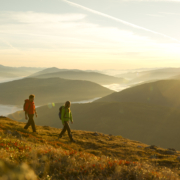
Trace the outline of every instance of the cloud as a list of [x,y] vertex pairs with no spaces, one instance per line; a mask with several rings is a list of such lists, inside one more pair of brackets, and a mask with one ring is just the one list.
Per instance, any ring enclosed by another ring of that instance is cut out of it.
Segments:
[[38,23],[34,24],[33,23],[27,24],[16,24],[16,23],[0,25],[0,32],[5,40],[22,48],[29,49],[47,49],[55,51],[59,48],[66,50],[70,50],[76,52],[84,50],[84,52],[89,52],[93,50],[95,52],[100,52],[112,54],[118,54],[123,56],[127,56],[126,52],[143,52],[152,51],[158,47],[159,49],[159,44],[147,37],[143,36],[136,35],[132,32],[124,30],[119,29],[114,27],[102,27],[96,24],[88,23],[83,21],[69,22],[71,21],[66,22],[62,22],[49,24],[48,22],[41,24]]
[[55,14],[41,13],[37,13],[30,11],[28,12],[0,12],[0,22],[11,22],[13,21],[21,23],[34,23],[32,24],[39,23],[51,23],[68,22],[79,21],[85,18],[87,16],[83,14]]
[[[0,59],[4,59],[4,61],[19,59],[25,62],[26,59],[37,61],[41,60],[43,63],[47,62],[46,66],[51,66],[54,61],[56,65],[61,59],[62,63],[74,64],[73,61],[76,61],[76,68],[81,64],[86,62],[91,64],[93,69],[95,64],[103,65],[105,67],[121,64],[130,64],[134,62],[142,64],[149,59],[165,60],[165,58],[179,59],[180,55],[179,51],[180,47],[178,43],[161,43],[147,37],[138,35],[130,31],[124,30],[114,27],[101,26],[84,20],[85,19],[70,21],[47,21],[40,21],[43,23],[32,23],[32,17],[41,16],[41,13],[33,13],[21,12],[22,17],[26,15],[26,19],[15,18],[19,12],[15,12],[10,16],[5,16],[0,19],[8,23],[0,23],[0,34],[1,38],[7,45],[0,49]],[[19,56],[14,54],[20,53],[15,49],[18,49],[27,54]],[[46,19],[52,19],[52,14],[46,14]],[[63,17],[67,15],[61,13],[59,16]]]
[[0,37],[0,42],[1,42],[5,45],[7,46],[15,52],[18,53],[24,54],[22,51],[14,46],[9,42],[1,38]]
[[180,41],[174,38],[158,32],[153,31],[143,27],[136,25],[120,19],[109,15],[107,14],[102,13],[98,11],[91,9],[73,2],[66,0],[61,0],[69,4],[74,6],[85,10],[98,15],[111,19],[118,22],[122,23],[126,25],[137,29],[141,29],[141,30],[149,32],[155,34],[159,35],[172,40],[177,42],[180,43]]

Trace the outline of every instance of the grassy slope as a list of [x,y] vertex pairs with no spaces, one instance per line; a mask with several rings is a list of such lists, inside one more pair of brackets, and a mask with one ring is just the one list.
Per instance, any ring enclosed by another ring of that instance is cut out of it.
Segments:
[[[39,179],[44,179],[48,175],[54,179],[70,179],[74,178],[91,180],[94,179],[105,180],[103,179],[113,180],[121,178],[123,180],[132,179],[136,179],[140,180],[145,179],[164,179],[179,180],[179,172],[178,168],[180,164],[177,158],[180,153],[178,150],[176,155],[167,155],[167,150],[158,147],[153,150],[148,148],[146,145],[139,142],[126,139],[120,136],[109,136],[105,134],[99,134],[96,137],[93,132],[81,131],[72,130],[72,133],[77,143],[70,143],[67,134],[58,142],[56,139],[60,131],[60,129],[43,126],[37,126],[38,135],[32,133],[23,129],[24,123],[19,123],[6,118],[0,117],[0,159],[4,160],[17,165],[23,162],[27,163],[35,172]],[[13,136],[4,134],[4,130],[16,131],[22,136],[21,141]],[[4,172],[0,171],[0,175],[9,174],[8,171]]]
[[35,77],[40,78],[44,78],[57,77],[66,79],[77,80],[85,80],[93,82],[104,85],[109,84],[116,83],[120,84],[125,82],[125,79],[102,74],[94,72],[78,71],[72,70],[68,70],[70,71],[66,71],[51,73],[49,73],[35,76]]
[[0,86],[0,96],[1,104],[19,105],[23,106],[23,101],[28,98],[30,94],[35,94],[36,96],[36,105],[40,105],[49,103],[50,102],[64,102],[68,100],[66,99],[70,99],[73,101],[77,101],[90,99],[98,97],[101,97],[110,94],[115,91],[110,90],[92,82],[76,80],[68,80],[57,78],[42,79],[30,78],[25,78],[27,79],[23,79],[5,83],[1,83]]
[[[74,120],[74,124],[72,126],[73,129],[82,130],[94,131],[113,134],[117,135],[121,134],[122,136],[130,139],[137,140],[143,142],[147,144],[154,144],[166,148],[175,148],[180,150],[180,146],[179,141],[180,133],[179,129],[180,125],[179,116],[180,118],[180,110],[172,108],[167,107],[143,104],[144,103],[120,103],[117,102],[113,103],[97,103],[77,104],[73,104],[71,108]],[[59,108],[61,104],[56,104],[54,108],[52,105],[40,107],[37,109],[38,113],[38,119],[35,120],[38,125],[44,125],[61,128],[62,127],[61,122],[58,117]],[[9,116],[10,118],[18,120],[24,120],[24,112],[17,112]]]

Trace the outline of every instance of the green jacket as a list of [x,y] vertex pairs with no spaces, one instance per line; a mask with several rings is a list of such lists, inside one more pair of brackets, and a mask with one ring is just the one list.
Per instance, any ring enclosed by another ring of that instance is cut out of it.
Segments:
[[71,110],[69,111],[71,112],[68,112],[68,108],[67,110],[64,106],[62,109],[61,115],[62,113],[61,117],[62,123],[64,126],[64,122],[67,121],[68,123],[69,119],[72,123],[73,121]]

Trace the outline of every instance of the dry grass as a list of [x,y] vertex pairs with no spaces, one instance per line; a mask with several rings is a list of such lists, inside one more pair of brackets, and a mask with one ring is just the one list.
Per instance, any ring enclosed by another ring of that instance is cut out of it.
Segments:
[[[113,180],[120,179],[124,180],[161,179],[180,179],[178,173],[179,161],[175,159],[179,156],[179,152],[174,155],[167,155],[167,150],[160,148],[155,148],[155,150],[144,148],[148,145],[126,139],[120,136],[112,136],[101,134],[95,136],[93,132],[77,131],[72,131],[74,138],[77,142],[75,143],[70,143],[67,134],[63,138],[58,141],[57,139],[60,129],[53,128],[45,126],[37,126],[38,135],[32,133],[23,129],[24,123],[19,123],[6,118],[0,118],[0,158],[9,163],[18,165],[22,163],[27,163],[37,176],[37,179],[70,179],[74,180],[79,179],[86,180]],[[18,139],[14,136],[4,133],[5,130],[17,131],[22,137]],[[4,172],[0,172],[1,177]]]

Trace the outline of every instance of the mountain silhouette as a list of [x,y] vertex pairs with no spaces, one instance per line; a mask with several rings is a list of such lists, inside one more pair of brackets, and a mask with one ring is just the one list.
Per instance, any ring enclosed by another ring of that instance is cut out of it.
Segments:
[[124,90],[120,92],[116,92],[100,99],[94,102],[125,102],[142,103],[154,105],[158,105],[174,107],[179,107],[180,105],[180,92],[179,94],[180,88],[180,80],[161,80],[159,81],[141,84]]
[[113,91],[103,87],[95,83],[86,81],[76,80],[68,80],[57,78],[40,79],[34,78],[24,78],[24,79],[3,83],[0,84],[0,98],[1,104],[18,105],[23,105],[23,101],[28,98],[30,94],[35,94],[36,98],[36,105],[41,105],[54,102],[63,102],[67,100],[67,99],[71,99],[73,101],[78,101],[91,99],[104,96],[112,93]]

